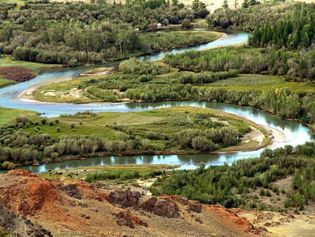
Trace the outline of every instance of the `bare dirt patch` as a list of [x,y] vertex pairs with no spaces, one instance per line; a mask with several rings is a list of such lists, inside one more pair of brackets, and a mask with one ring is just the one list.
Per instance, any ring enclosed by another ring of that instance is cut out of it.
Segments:
[[16,81],[17,82],[21,82],[25,81],[30,80],[35,76],[34,72],[30,69],[22,67],[14,66],[10,66],[8,67],[0,67],[0,75],[4,78],[10,80]]

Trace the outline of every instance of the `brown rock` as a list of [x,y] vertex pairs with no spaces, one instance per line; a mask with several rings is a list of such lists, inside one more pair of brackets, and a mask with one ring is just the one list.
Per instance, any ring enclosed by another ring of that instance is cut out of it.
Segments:
[[61,190],[65,192],[68,196],[78,199],[81,199],[81,195],[76,184],[67,184],[69,185],[65,185],[61,186]]
[[122,211],[115,214],[113,215],[115,216],[117,220],[117,224],[119,225],[123,225],[127,226],[131,228],[135,228],[135,225],[141,225],[146,227],[148,226],[146,222],[143,221],[138,217],[130,213],[130,211]]
[[159,199],[159,201],[156,197],[152,197],[142,204],[141,207],[144,210],[155,214],[156,215],[164,217],[173,218],[180,217],[179,208],[176,203],[172,201],[169,199]]
[[141,195],[139,192],[135,192],[128,190],[118,190],[110,193],[108,197],[108,200],[110,203],[117,204],[125,208],[128,207],[137,207],[139,203],[139,198],[140,200]]
[[199,213],[201,213],[202,209],[202,204],[198,202],[196,202],[190,201],[192,202],[189,202],[188,206],[188,210],[191,211]]

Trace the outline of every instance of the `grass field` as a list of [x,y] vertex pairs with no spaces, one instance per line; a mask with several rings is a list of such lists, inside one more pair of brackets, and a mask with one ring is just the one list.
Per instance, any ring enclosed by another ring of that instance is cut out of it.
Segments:
[[86,97],[84,92],[81,90],[77,90],[80,84],[90,80],[92,78],[96,80],[103,78],[104,76],[99,75],[97,76],[84,76],[70,80],[63,81],[58,83],[53,83],[41,86],[34,91],[31,99],[33,98],[40,101],[53,102],[63,103],[67,102],[72,103],[88,103],[93,101],[97,101],[90,98]]
[[1,78],[1,75],[0,78],[0,88],[7,86],[13,83],[11,80],[6,80],[8,79]]
[[0,126],[2,126],[13,121],[17,118],[21,116],[30,117],[35,116],[36,113],[28,111],[20,110],[10,109],[4,108],[0,108]]
[[3,87],[13,83],[28,80],[32,78],[41,72],[45,70],[54,67],[58,67],[55,65],[45,64],[29,62],[21,61],[17,61],[8,56],[0,56],[0,87]]
[[44,64],[31,62],[19,61],[15,60],[8,56],[4,56],[0,57],[0,67],[6,67],[17,66],[26,68],[30,69],[36,74],[40,73],[42,70],[47,69],[51,67],[56,67],[56,65],[48,64]]
[[[58,118],[59,123],[51,126],[48,121],[55,121],[55,119],[49,119],[45,125],[39,124],[38,127],[42,133],[50,134],[54,137],[61,137],[65,135],[90,135],[90,134],[112,140],[118,139],[122,133],[113,129],[109,126],[115,125],[120,126],[126,126],[131,128],[139,135],[152,131],[171,134],[178,132],[180,128],[190,127],[192,128],[198,124],[190,123],[197,114],[206,114],[216,120],[217,119],[223,123],[228,123],[241,129],[246,129],[248,124],[237,117],[218,110],[210,109],[203,109],[192,107],[174,107],[176,108],[171,108],[149,111],[124,113],[114,112],[96,113],[98,114],[88,113],[84,113],[71,116],[62,116]],[[32,126],[26,129],[30,132],[34,133],[34,128]],[[56,132],[56,127],[60,127],[60,132]],[[73,129],[70,128],[71,124],[74,124],[75,128]],[[175,127],[175,123],[179,124]]]

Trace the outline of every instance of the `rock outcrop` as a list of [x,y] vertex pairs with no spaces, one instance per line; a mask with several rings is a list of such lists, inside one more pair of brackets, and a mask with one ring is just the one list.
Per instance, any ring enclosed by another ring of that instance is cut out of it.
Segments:
[[136,192],[128,190],[119,190],[111,192],[110,193],[108,196],[108,200],[110,203],[120,205],[120,206],[125,208],[128,207],[134,207],[138,206],[141,195],[139,192]]
[[170,199],[159,199],[155,197],[152,197],[143,203],[141,206],[142,209],[148,212],[154,213],[154,214],[159,216],[171,218],[175,218],[180,216],[179,209],[178,205],[173,201]]

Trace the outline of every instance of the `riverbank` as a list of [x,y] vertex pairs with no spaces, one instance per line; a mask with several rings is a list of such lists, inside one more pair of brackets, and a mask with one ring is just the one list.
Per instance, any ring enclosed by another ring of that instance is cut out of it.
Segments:
[[[35,77],[40,74],[44,73],[46,71],[58,68],[62,67],[60,66],[62,65],[47,64],[37,63],[22,61],[15,60],[11,57],[6,55],[7,56],[1,56],[0,59],[0,86],[3,87],[9,85],[13,83],[17,83],[33,79]],[[6,82],[6,84],[3,83]]]

